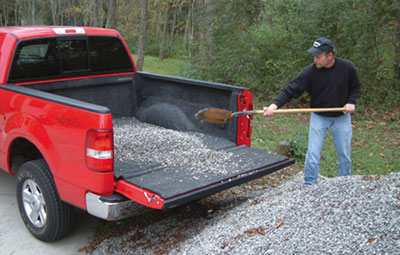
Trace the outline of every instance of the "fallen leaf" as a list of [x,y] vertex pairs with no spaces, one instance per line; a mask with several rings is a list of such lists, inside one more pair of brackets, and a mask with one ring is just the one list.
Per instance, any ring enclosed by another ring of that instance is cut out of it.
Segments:
[[371,243],[375,241],[377,239],[373,238],[369,238],[366,242],[367,243]]
[[374,125],[370,125],[365,129],[369,130],[373,129],[375,126]]
[[251,237],[257,235],[257,234],[264,235],[266,234],[265,230],[260,226],[256,228],[252,228],[245,231],[246,234]]
[[382,153],[378,154],[382,157],[384,157],[386,156]]
[[369,156],[371,157],[375,154],[372,152],[368,154],[370,155]]
[[380,180],[380,176],[378,175],[373,176],[375,175],[373,175],[369,175],[371,176],[363,176],[363,177],[362,179],[366,181],[376,181]]
[[383,121],[384,122],[380,122],[379,125],[383,125],[384,126],[388,124],[387,122]]
[[281,221],[275,226],[275,229],[279,229],[277,228],[281,227],[285,220],[285,217],[283,217]]
[[266,234],[265,230],[261,227],[258,228],[258,233],[261,235],[265,235]]
[[260,203],[261,200],[257,199],[254,200],[249,204],[254,205],[255,205],[259,203]]

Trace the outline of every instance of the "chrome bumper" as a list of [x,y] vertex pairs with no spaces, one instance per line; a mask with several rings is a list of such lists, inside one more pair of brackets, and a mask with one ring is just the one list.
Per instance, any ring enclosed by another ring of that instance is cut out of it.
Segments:
[[149,208],[139,204],[131,200],[120,201],[116,202],[107,202],[102,200],[101,196],[88,192],[86,195],[86,207],[88,213],[99,218],[111,221],[115,221],[127,218],[136,215],[138,215],[150,210]]

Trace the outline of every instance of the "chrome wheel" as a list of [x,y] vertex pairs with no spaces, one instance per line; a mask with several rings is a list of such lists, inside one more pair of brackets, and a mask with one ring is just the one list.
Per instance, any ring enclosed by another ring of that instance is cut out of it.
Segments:
[[23,182],[22,188],[22,196],[23,206],[26,214],[31,223],[36,227],[39,228],[43,227],[46,224],[47,214],[46,204],[40,187],[34,180],[28,179]]

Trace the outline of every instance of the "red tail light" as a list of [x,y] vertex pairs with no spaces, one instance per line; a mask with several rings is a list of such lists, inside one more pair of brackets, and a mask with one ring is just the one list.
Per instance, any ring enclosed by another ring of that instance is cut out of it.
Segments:
[[89,168],[93,170],[100,171],[111,171],[113,168],[113,134],[112,130],[89,130],[87,134],[86,147],[86,163]]

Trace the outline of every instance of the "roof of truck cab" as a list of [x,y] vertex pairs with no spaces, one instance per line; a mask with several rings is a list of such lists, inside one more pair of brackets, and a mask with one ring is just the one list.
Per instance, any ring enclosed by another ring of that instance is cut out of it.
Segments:
[[115,30],[111,29],[90,27],[66,26],[10,26],[8,27],[0,27],[0,33],[6,33],[11,34],[19,40],[29,39],[33,38],[44,37],[60,36],[73,35],[94,35],[117,36],[121,35]]

